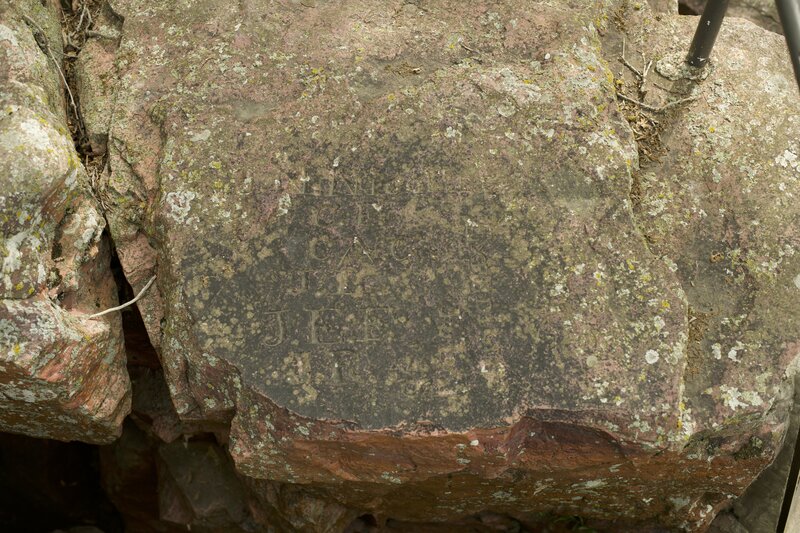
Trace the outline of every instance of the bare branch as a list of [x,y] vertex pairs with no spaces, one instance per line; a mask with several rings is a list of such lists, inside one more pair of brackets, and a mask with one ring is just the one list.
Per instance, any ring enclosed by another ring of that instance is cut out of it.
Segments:
[[153,275],[147,283],[137,295],[133,299],[126,303],[103,311],[89,316],[88,319],[93,319],[117,311],[121,310],[130,306],[136,303],[144,294],[150,287],[156,278],[156,275]]

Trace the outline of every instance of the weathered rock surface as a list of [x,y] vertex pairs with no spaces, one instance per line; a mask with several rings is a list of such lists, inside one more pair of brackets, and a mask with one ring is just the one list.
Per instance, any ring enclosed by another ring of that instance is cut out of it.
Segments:
[[676,14],[678,13],[679,1],[677,0],[647,0],[647,2],[653,11],[657,13],[663,13]]
[[[699,434],[752,434],[749,444],[735,453],[734,457],[764,453],[767,448],[779,449],[780,441],[770,429],[786,425],[787,381],[799,352],[797,309],[800,286],[798,211],[794,198],[798,191],[797,139],[799,132],[797,87],[789,74],[782,36],[760,31],[746,20],[731,18],[723,25],[712,74],[695,89],[683,79],[673,82],[672,89],[690,90],[701,97],[670,118],[661,141],[669,149],[655,161],[644,164],[635,177],[638,196],[634,211],[652,252],[673,258],[689,303],[690,337],[685,385],[684,422]],[[737,512],[754,531],[775,529],[789,464],[751,488],[748,509],[737,506]],[[691,30],[677,18],[643,37],[640,45],[657,59],[655,70],[674,78],[679,48],[668,44],[691,38]],[[650,105],[663,105],[670,97],[653,85],[648,92]],[[764,496],[772,491],[771,505],[760,505],[752,488]],[[795,429],[783,456],[794,452]],[[727,446],[724,438],[712,446]]]
[[[111,231],[128,278],[137,292],[155,272],[158,282],[141,302],[143,320],[162,360],[172,400],[183,423],[230,425],[229,452],[244,483],[255,521],[298,530],[339,531],[367,512],[377,523],[456,520],[488,510],[531,522],[544,511],[701,529],[773,459],[783,440],[798,349],[798,305],[797,160],[796,92],[781,38],[738,20],[725,25],[713,69],[703,81],[689,81],[679,66],[697,19],[664,16],[657,22],[646,5],[626,11],[612,2],[508,2],[497,4],[370,2],[204,2],[192,5],[158,0],[115,0],[112,4],[120,40],[103,60],[83,62],[85,79],[115,79],[114,88],[85,86],[99,116],[110,114],[111,176],[104,185]],[[621,27],[627,27],[630,58],[644,52],[657,64],[649,82],[695,98],[659,117],[663,154],[653,162],[638,158],[649,150],[639,133],[640,109],[617,106],[617,90],[655,106],[679,97],[654,86],[637,95],[621,80]],[[174,513],[188,522],[204,504],[184,502]]]
[[96,320],[88,320],[89,314],[116,304],[116,286],[109,269],[110,255],[109,242],[103,235],[106,224],[97,204],[89,195],[85,170],[79,161],[66,122],[66,107],[59,68],[61,60],[61,33],[57,3],[28,0],[0,5],[0,226],[2,230],[0,254],[0,430],[63,440],[108,442],[119,436],[122,420],[129,410],[129,386],[119,318],[112,315]]

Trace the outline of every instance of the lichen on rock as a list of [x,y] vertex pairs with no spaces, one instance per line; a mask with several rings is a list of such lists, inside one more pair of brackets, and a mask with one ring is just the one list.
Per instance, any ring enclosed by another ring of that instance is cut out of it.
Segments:
[[0,78],[3,82],[0,98],[0,226],[2,230],[0,253],[0,429],[40,437],[91,442],[108,442],[119,436],[122,420],[129,410],[129,386],[119,317],[90,321],[88,315],[116,303],[116,285],[110,272],[110,246],[104,234],[106,223],[99,206],[89,193],[85,169],[78,159],[66,121],[66,103],[62,90],[60,20],[56,10],[38,2],[26,1],[0,7]]
[[[109,38],[91,42],[76,64],[88,135],[108,152],[110,173],[102,175],[103,212],[127,278],[137,293],[155,273],[157,282],[138,304],[152,344],[158,350],[174,412],[150,405],[154,439],[176,439],[180,428],[213,427],[221,446],[198,442],[160,446],[164,508],[170,522],[207,527],[216,520],[279,525],[289,530],[339,531],[362,515],[379,522],[458,522],[483,511],[531,524],[543,512],[702,531],[716,512],[741,493],[780,449],[798,360],[796,91],[781,41],[745,21],[730,21],[722,32],[712,67],[700,74],[679,68],[696,20],[652,12],[646,2],[244,2],[111,0],[98,23]],[[23,145],[42,180],[18,181],[34,207],[47,187],[47,209],[59,214],[7,222],[20,229],[5,239],[10,290],[34,290],[5,305],[14,320],[0,321],[0,336],[36,328],[41,353],[69,340],[81,348],[82,337],[72,334],[116,325],[84,321],[86,267],[104,255],[103,218],[81,192],[82,168],[48,122],[28,122],[34,106],[21,111],[11,134],[36,140],[49,154],[66,154],[37,160],[36,141]],[[202,500],[186,482],[204,452],[220,467],[208,472],[248,502],[250,515],[236,501]],[[35,312],[17,307],[52,287],[46,265],[52,249],[76,270],[58,268],[68,312],[49,300],[35,300]],[[35,389],[6,393],[17,402],[46,401]],[[43,258],[21,252],[42,243]]]

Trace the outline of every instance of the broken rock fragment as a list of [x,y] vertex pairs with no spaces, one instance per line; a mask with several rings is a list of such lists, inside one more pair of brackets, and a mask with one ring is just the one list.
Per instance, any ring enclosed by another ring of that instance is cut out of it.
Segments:
[[26,1],[3,4],[0,8],[0,226],[2,230],[0,247],[0,430],[40,437],[101,443],[113,440],[121,430],[121,423],[130,408],[129,387],[119,318],[112,315],[98,320],[88,320],[89,314],[116,304],[116,286],[111,274],[109,241],[103,234],[106,222],[88,191],[86,173],[78,158],[67,126],[61,74],[61,32],[59,16],[51,2]]

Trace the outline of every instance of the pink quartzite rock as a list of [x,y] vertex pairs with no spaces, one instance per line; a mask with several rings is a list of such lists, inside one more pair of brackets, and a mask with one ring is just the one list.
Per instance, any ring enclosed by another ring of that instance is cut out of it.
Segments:
[[[782,44],[751,24],[722,34],[717,69],[693,86],[669,59],[688,45],[694,18],[653,17],[646,4],[628,8],[613,2],[404,3],[400,1],[230,2],[207,0],[188,6],[168,0],[114,0],[121,35],[112,70],[92,74],[116,77],[109,145],[112,174],[104,185],[111,230],[124,268],[136,292],[156,272],[157,284],[142,301],[143,320],[160,354],[174,405],[183,421],[231,424],[229,451],[246,484],[255,519],[310,531],[335,531],[360,514],[402,521],[454,521],[485,510],[532,521],[542,511],[700,530],[771,461],[782,440],[798,343],[798,243],[789,195],[797,193],[795,123],[767,107],[759,90],[790,110],[795,95]],[[647,165],[627,120],[635,113],[617,104],[622,27],[629,27],[629,53],[644,51],[660,62],[649,81],[699,96],[687,109],[676,105],[664,119],[667,156]],[[743,53],[747,42],[760,42],[757,57]]]
[[[58,12],[38,1],[29,0],[0,5],[0,211],[0,266],[0,430],[40,437],[101,443],[113,440],[121,430],[122,420],[129,410],[130,392],[119,318],[113,315],[90,321],[88,315],[117,304],[116,286],[109,268],[110,252],[108,240],[103,235],[106,223],[95,201],[89,196],[85,171],[79,162],[67,126],[61,79],[55,64],[61,61],[61,32]],[[26,23],[22,15],[27,15],[34,23]]]

